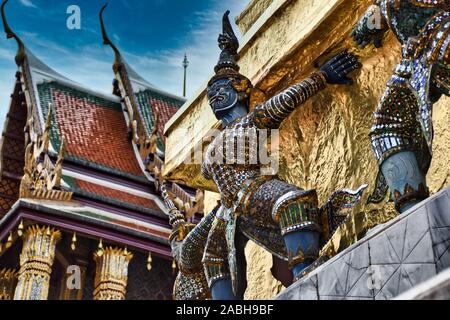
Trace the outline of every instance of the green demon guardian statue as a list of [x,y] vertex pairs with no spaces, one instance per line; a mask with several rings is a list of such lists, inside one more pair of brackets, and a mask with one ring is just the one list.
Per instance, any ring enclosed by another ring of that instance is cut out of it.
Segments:
[[[221,122],[223,130],[213,140],[207,148],[202,167],[203,176],[214,181],[221,195],[221,204],[215,213],[215,217],[206,216],[205,223],[209,229],[202,261],[206,278],[213,299],[242,299],[246,284],[246,265],[243,249],[249,238],[276,256],[287,261],[295,277],[300,276],[318,257],[320,248],[346,216],[342,213],[343,209],[352,207],[360,198],[365,186],[355,191],[343,190],[335,192],[323,207],[319,207],[316,190],[304,190],[280,180],[274,175],[263,174],[263,165],[259,158],[259,143],[251,143],[248,136],[252,134],[260,140],[268,137],[267,131],[278,129],[283,120],[293,111],[311,97],[326,88],[327,84],[351,84],[352,80],[346,76],[361,65],[353,55],[343,52],[334,57],[304,80],[256,107],[249,113],[249,104],[252,88],[251,81],[239,73],[239,67],[236,62],[239,45],[226,12],[223,18],[223,31],[218,40],[221,51],[219,61],[215,68],[215,74],[208,84],[207,92],[210,105],[215,115]],[[243,141],[242,148],[236,147],[235,141]]]
[[[377,0],[367,11],[352,32],[353,39],[363,48],[373,41],[375,47],[381,47],[383,35],[390,28],[402,45],[402,58],[389,82],[375,114],[374,123],[370,133],[373,151],[380,167],[375,190],[370,197],[369,202],[379,203],[385,199],[389,188],[398,211],[402,213],[429,196],[425,178],[432,158],[433,129],[431,116],[433,104],[443,95],[450,96],[450,0]],[[378,27],[374,22],[379,19]]]

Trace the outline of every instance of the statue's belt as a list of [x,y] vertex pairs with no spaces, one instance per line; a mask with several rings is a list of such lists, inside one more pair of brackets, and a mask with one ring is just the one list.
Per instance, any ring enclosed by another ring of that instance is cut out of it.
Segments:
[[258,189],[263,184],[269,180],[275,178],[272,176],[258,176],[254,177],[251,177],[247,179],[242,183],[241,188],[234,197],[233,202],[233,211],[237,213],[238,212],[246,212],[248,209],[249,200]]

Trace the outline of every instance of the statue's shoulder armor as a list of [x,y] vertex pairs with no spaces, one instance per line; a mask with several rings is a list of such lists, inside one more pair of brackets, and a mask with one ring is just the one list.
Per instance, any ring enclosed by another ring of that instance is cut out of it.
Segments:
[[433,16],[446,8],[449,8],[449,0],[437,0],[432,2],[424,0],[382,0],[376,2],[380,6],[383,14],[387,21],[389,26],[402,44],[406,43],[408,38],[418,36],[422,29]]
[[279,127],[279,121],[274,121],[273,117],[269,117],[267,116],[267,112],[265,107],[264,104],[258,104],[254,109],[249,116],[251,120],[256,127],[260,129],[272,128],[275,129]]

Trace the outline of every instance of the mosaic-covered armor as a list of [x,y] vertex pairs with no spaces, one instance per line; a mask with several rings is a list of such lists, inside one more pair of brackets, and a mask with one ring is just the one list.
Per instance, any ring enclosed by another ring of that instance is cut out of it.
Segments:
[[[208,179],[213,179],[221,195],[221,206],[208,236],[203,260],[206,276],[214,298],[240,298],[243,292],[242,285],[245,280],[244,259],[242,241],[236,241],[244,236],[265,248],[274,255],[288,261],[290,266],[296,275],[318,258],[320,244],[324,242],[343,219],[339,214],[343,208],[349,208],[360,199],[365,186],[356,191],[344,190],[333,195],[324,207],[320,208],[315,190],[307,191],[282,181],[275,174],[269,174],[268,165],[263,155],[267,154],[264,143],[271,136],[271,130],[279,128],[280,124],[294,110],[326,87],[327,83],[340,84],[351,84],[347,74],[359,67],[359,63],[353,55],[343,52],[335,56],[307,78],[256,107],[249,113],[249,102],[252,91],[251,81],[238,72],[239,67],[236,63],[238,43],[228,19],[228,12],[224,15],[223,32],[219,37],[219,46],[222,52],[213,77],[208,84],[208,99],[215,115],[222,123],[223,131],[216,135],[206,150],[201,173]],[[226,284],[231,280],[232,293]]]
[[[263,137],[260,135],[267,133],[257,129],[277,129],[280,124],[298,105],[302,104],[310,97],[326,87],[324,76],[319,73],[313,73],[311,76],[261,105],[257,106],[254,111],[246,116],[231,123],[213,141],[208,147],[202,167],[202,173],[205,178],[214,180],[222,197],[222,202],[229,208],[238,207],[240,202],[254,187],[255,179],[262,183],[266,178],[261,176],[261,164],[259,156],[260,139],[265,139],[270,133]],[[242,141],[242,147],[238,156],[237,141]],[[229,164],[234,160],[235,164]]]
[[[217,207],[203,218],[196,226],[189,230],[185,238],[180,243],[173,237],[171,244],[173,251],[178,253],[176,256],[178,261],[179,271],[174,286],[174,299],[179,300],[200,300],[211,299],[211,295],[209,289],[206,279],[202,261],[205,247],[208,235],[217,212]],[[179,247],[175,249],[176,245]]]
[[174,258],[177,262],[179,271],[175,280],[173,291],[173,298],[176,300],[204,300],[211,299],[211,295],[203,267],[202,261],[207,238],[218,209],[217,207],[208,214],[196,225],[186,222],[184,215],[179,211],[170,199],[166,190],[164,183],[161,187],[162,196],[169,210],[169,222],[173,229],[169,240]]
[[389,29],[394,33],[401,44],[406,44],[409,38],[417,36],[430,18],[441,11],[448,10],[449,4],[448,0],[434,0],[430,1],[426,0],[374,0],[372,5],[368,9],[352,32],[352,35],[357,43],[363,48],[372,41],[376,47],[381,47],[383,35]]
[[[354,29],[352,34],[356,42],[363,47],[373,39],[386,31],[388,26],[394,33],[403,46],[402,59],[388,83],[386,90],[375,113],[374,123],[370,135],[375,156],[379,163],[380,169],[375,189],[368,201],[377,203],[385,199],[389,187],[390,188],[398,211],[403,212],[414,204],[428,197],[428,190],[426,186],[425,177],[431,161],[432,153],[433,129],[431,115],[432,107],[442,94],[450,96],[450,11],[450,2],[446,0],[437,1],[389,0],[378,0],[371,6]],[[377,9],[381,14],[382,23],[380,28],[367,31],[367,23]]]
[[278,129],[282,121],[287,118],[290,114],[294,110],[320,91],[325,89],[327,80],[322,72],[315,72],[299,83],[289,88],[280,94],[270,99],[266,102],[256,107],[251,116],[257,127],[261,129],[265,128]]

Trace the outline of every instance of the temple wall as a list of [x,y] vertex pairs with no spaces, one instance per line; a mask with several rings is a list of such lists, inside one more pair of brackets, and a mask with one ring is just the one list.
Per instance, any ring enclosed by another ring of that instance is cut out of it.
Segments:
[[[400,57],[400,46],[391,33],[387,35],[381,50],[370,46],[362,51],[356,48],[349,36],[349,32],[371,0],[274,0],[250,27],[242,16],[238,18],[241,30],[248,30],[241,45],[240,72],[250,78],[256,87],[264,92],[269,97],[300,80],[312,70],[315,61],[322,61],[337,51],[347,48],[361,57],[363,68],[354,75],[355,82],[354,86],[331,86],[296,111],[283,123],[280,133],[280,176],[287,181],[305,189],[316,188],[322,204],[334,190],[345,187],[354,188],[364,183],[369,184],[369,190],[347,224],[340,229],[323,251],[334,254],[359,239],[370,228],[395,216],[392,204],[366,205],[367,196],[373,188],[378,167],[372,153],[368,136],[374,112],[388,79]],[[203,90],[180,110],[166,127],[167,138],[165,175],[196,187],[214,190],[213,186],[199,177],[198,166],[182,164],[185,155],[200,145],[201,137],[217,123],[209,107]],[[434,156],[427,178],[431,192],[435,193],[450,184],[450,163],[447,158],[450,153],[450,98],[443,98],[434,106],[433,117],[435,127]],[[280,286],[270,274],[271,256],[251,243],[246,247],[246,255],[249,259],[247,299],[266,299],[274,296]],[[181,139],[176,130],[182,128],[195,132],[190,139]]]
[[235,20],[240,30],[241,34],[245,34],[254,24],[259,18],[266,10],[274,0],[251,0],[241,13],[237,16]]

